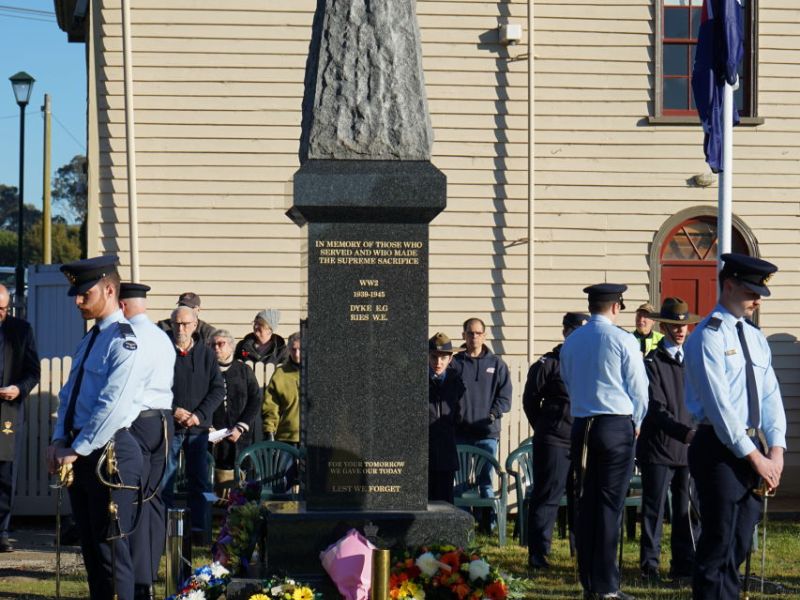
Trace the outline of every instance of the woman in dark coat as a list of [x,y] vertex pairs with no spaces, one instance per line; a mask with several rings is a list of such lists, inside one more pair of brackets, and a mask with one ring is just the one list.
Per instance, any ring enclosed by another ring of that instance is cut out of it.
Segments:
[[223,401],[214,413],[212,419],[213,430],[227,429],[232,433],[214,445],[213,452],[216,470],[233,470],[238,454],[253,442],[253,432],[259,421],[261,402],[261,395],[259,385],[251,368],[242,362],[234,359],[234,339],[228,331],[219,329],[212,334],[211,340],[225,383],[225,395]]
[[444,333],[437,333],[429,342],[429,437],[428,500],[433,501],[443,501],[453,503],[454,474],[459,469],[455,435],[456,425],[460,422],[466,389],[459,375],[453,370],[448,368],[453,352],[451,341]]

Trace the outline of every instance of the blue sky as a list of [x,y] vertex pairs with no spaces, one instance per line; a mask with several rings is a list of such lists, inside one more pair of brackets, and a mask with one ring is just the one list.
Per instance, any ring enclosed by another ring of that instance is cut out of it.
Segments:
[[[42,197],[43,133],[42,107],[45,93],[51,96],[52,118],[51,141],[52,146],[51,161],[52,173],[76,154],[86,154],[86,73],[84,44],[68,43],[66,34],[59,29],[55,19],[53,0],[0,0],[0,183],[17,187],[19,176],[19,110],[8,78],[19,71],[26,71],[36,79],[30,102],[26,109],[25,148],[25,202],[41,207]],[[13,8],[36,12],[18,11]]]

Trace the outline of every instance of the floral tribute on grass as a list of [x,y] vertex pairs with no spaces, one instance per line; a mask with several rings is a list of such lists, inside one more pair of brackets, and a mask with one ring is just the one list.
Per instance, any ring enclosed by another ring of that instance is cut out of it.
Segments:
[[227,584],[230,580],[230,572],[218,563],[215,562],[210,565],[206,565],[196,569],[192,575],[182,584],[180,591],[176,594],[170,597],[166,600],[216,600],[225,594]]
[[216,542],[212,548],[212,556],[214,560],[227,568],[232,572],[238,574],[246,573],[258,539],[262,536],[263,528],[263,521],[260,502],[260,485],[251,482],[246,485],[243,490],[234,489],[229,493],[227,513]]
[[497,570],[484,561],[477,550],[465,550],[450,546],[427,546],[395,556],[390,577],[390,596],[391,600],[407,598],[415,600],[505,600],[508,596],[508,586]]
[[262,591],[250,596],[248,600],[322,600],[322,596],[319,592],[315,591],[312,587],[288,578],[274,578],[264,582]]

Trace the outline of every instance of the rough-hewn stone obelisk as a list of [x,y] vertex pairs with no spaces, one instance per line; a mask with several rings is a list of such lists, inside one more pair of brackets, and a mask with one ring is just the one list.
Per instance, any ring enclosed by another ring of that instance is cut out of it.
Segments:
[[428,223],[446,207],[446,179],[430,162],[432,135],[425,94],[419,34],[413,0],[319,0],[307,66],[300,153],[301,167],[294,176],[292,220],[307,227],[307,319],[303,342],[303,441],[307,450],[305,503],[273,509],[268,520],[268,547],[279,549],[268,556],[269,567],[297,572],[306,552],[318,552],[352,526],[361,529],[384,547],[436,542],[466,544],[473,519],[448,505],[427,503],[428,384],[427,379],[428,299]]

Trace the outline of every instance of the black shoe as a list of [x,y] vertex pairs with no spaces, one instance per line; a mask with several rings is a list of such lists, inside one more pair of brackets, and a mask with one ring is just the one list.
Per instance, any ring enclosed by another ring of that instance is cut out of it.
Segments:
[[15,552],[13,547],[7,538],[0,538],[0,553]]
[[544,556],[538,557],[533,555],[529,555],[528,560],[528,569],[549,569],[550,565]]
[[70,546],[79,545],[80,541],[80,538],[77,526],[74,523],[66,527],[62,527],[61,531],[60,542],[62,546]]
[[646,567],[641,569],[641,578],[643,582],[651,584],[659,584],[661,579],[660,574],[658,569],[654,567]]
[[152,585],[135,584],[134,589],[134,600],[154,600],[154,593]]
[[616,591],[617,592],[604,593],[584,592],[584,600],[637,600],[634,596],[625,593],[620,590]]

